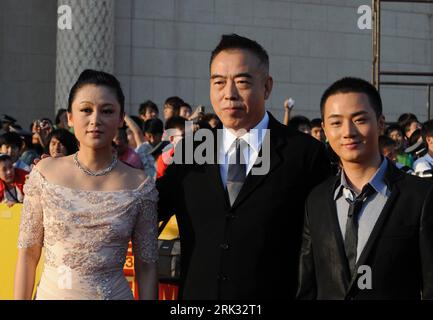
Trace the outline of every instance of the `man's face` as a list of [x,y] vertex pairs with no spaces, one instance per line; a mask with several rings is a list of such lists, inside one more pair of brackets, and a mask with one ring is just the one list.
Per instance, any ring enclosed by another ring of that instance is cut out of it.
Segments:
[[397,147],[391,146],[387,146],[389,147],[384,147],[382,151],[383,156],[387,157],[389,159],[393,162],[394,162],[395,164],[397,155],[396,148]]
[[210,70],[210,99],[215,112],[222,122],[225,127],[236,130],[244,129],[249,130],[258,124],[264,116],[265,110],[265,101],[271,93],[273,81],[264,69],[259,60],[254,54],[247,50],[237,49],[233,50],[226,50],[219,53],[212,62]]
[[154,134],[146,132],[145,135],[146,140],[154,147],[159,143],[161,142],[162,136],[161,134]]
[[67,156],[67,150],[65,146],[55,137],[53,137],[50,142],[49,147],[49,152],[52,158],[53,157],[54,158]]
[[384,119],[382,115],[378,120],[375,113],[371,106],[367,95],[363,93],[339,93],[329,97],[326,102],[324,108],[324,118],[323,125],[324,131],[332,148],[339,157],[344,165],[345,162],[363,164],[368,164],[373,159],[378,156],[379,150],[378,141],[379,133],[384,125]]
[[147,107],[145,111],[144,117],[142,117],[144,121],[146,121],[150,119],[153,119],[158,117],[158,113],[155,109]]
[[389,133],[389,137],[394,140],[397,144],[396,149],[399,149],[403,147],[404,143],[404,138],[400,131],[398,130],[394,130]]
[[174,108],[170,105],[166,104],[164,107],[164,119],[166,120],[174,116],[175,116]]
[[191,113],[191,109],[185,106],[181,106],[179,112],[179,116],[180,116],[186,119],[190,119],[188,118],[190,117],[192,112]]
[[5,144],[0,147],[0,153],[3,153],[8,155],[12,158],[12,162],[15,163],[18,159],[20,155],[20,151],[19,147],[11,145],[7,145]]
[[12,161],[8,160],[4,160],[6,161],[0,161],[0,179],[9,184],[13,182],[15,177],[15,172],[14,170]]
[[410,125],[408,129],[408,131],[406,131],[406,137],[409,138],[411,137],[412,133],[418,129],[421,129],[421,124],[419,122],[415,121],[413,121]]
[[320,127],[313,127],[311,130],[311,136],[312,136],[316,139],[322,142],[323,142],[324,139],[323,134],[323,129]]

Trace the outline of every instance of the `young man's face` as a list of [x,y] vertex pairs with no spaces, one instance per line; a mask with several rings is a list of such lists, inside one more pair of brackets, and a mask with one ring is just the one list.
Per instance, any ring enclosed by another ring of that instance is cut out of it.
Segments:
[[320,127],[313,127],[311,130],[311,136],[318,140],[319,141],[323,142],[324,139],[323,134],[323,129]]
[[164,119],[166,120],[174,116],[175,116],[175,112],[173,106],[166,104],[164,107]]
[[190,119],[188,118],[190,117],[192,112],[191,113],[191,109],[185,106],[181,106],[179,112],[179,116],[180,116],[186,119]]
[[404,143],[404,138],[400,131],[398,130],[394,130],[389,133],[389,137],[394,140],[397,144],[396,149],[399,149],[403,147]]
[[4,160],[6,161],[0,161],[0,179],[9,184],[13,182],[15,177],[15,172],[14,170],[12,161],[8,160]]
[[382,154],[393,162],[395,163],[397,159],[397,151],[395,146],[387,146],[382,149]]
[[368,163],[373,159],[378,156],[379,152],[378,140],[379,134],[384,125],[384,119],[381,115],[378,120],[375,113],[371,106],[367,95],[363,93],[339,93],[329,97],[326,102],[323,110],[324,114],[323,128],[327,138],[332,148],[340,158],[342,163],[353,163],[364,164]]
[[153,119],[158,117],[158,112],[154,109],[149,107],[145,109],[145,113],[140,117],[145,121],[146,121],[150,119]]
[[155,147],[157,144],[161,142],[162,136],[161,134],[154,134],[146,132],[145,135],[146,140],[153,146]]
[[5,144],[0,147],[0,153],[3,153],[8,155],[12,158],[12,162],[15,163],[18,159],[20,155],[20,150],[18,146],[8,145]]
[[243,129],[248,130],[257,125],[263,117],[265,112],[265,101],[271,93],[273,81],[264,69],[260,62],[259,58],[249,51],[238,49],[236,50],[225,50],[216,55],[211,65],[210,72],[210,99],[215,112],[225,127],[235,130]]

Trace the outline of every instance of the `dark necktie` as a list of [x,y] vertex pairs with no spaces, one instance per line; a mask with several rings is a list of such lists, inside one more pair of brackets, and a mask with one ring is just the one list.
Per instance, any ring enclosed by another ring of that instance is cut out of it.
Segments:
[[348,261],[351,274],[352,275],[355,270],[356,260],[357,256],[358,234],[358,217],[361,210],[364,202],[368,197],[372,195],[376,192],[374,188],[369,184],[364,186],[364,187],[361,193],[352,201],[346,197],[346,200],[349,204],[349,208],[347,220],[346,224],[345,239],[344,243],[345,245],[345,250]]
[[235,142],[236,149],[235,152],[235,159],[230,159],[228,167],[227,184],[227,190],[229,197],[230,205],[233,205],[242,187],[245,180],[246,174],[246,166],[242,151],[241,144],[243,144],[240,139],[236,139]]

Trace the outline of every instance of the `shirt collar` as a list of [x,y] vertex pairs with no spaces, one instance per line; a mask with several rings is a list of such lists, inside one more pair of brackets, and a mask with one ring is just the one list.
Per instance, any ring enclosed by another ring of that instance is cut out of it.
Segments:
[[[262,143],[265,135],[265,131],[268,127],[269,119],[267,111],[260,122],[253,128],[248,132],[239,138],[247,142],[250,147],[257,153],[259,152]],[[237,138],[237,136],[233,134],[230,130],[223,126],[223,142],[224,154],[227,154],[234,144],[234,143]]]
[[[388,187],[385,181],[385,176],[388,165],[388,161],[386,157],[383,157],[381,164],[378,169],[369,182],[370,185],[374,188],[377,193],[381,193],[382,195],[386,196],[387,187]],[[334,193],[334,200],[338,199],[343,193],[346,198],[350,198],[349,192],[350,188],[345,175],[344,170],[342,170],[340,182],[336,189]]]

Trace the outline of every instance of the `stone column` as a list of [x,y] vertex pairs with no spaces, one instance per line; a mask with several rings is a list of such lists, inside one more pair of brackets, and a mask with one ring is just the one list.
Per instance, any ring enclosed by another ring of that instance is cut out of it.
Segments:
[[82,71],[89,68],[103,71],[113,73],[114,67],[114,0],[58,0],[58,7],[65,5],[70,6],[72,20],[71,29],[62,30],[58,28],[57,33],[56,76],[56,98],[55,105],[57,111],[60,108],[67,108],[67,101],[70,89]]

